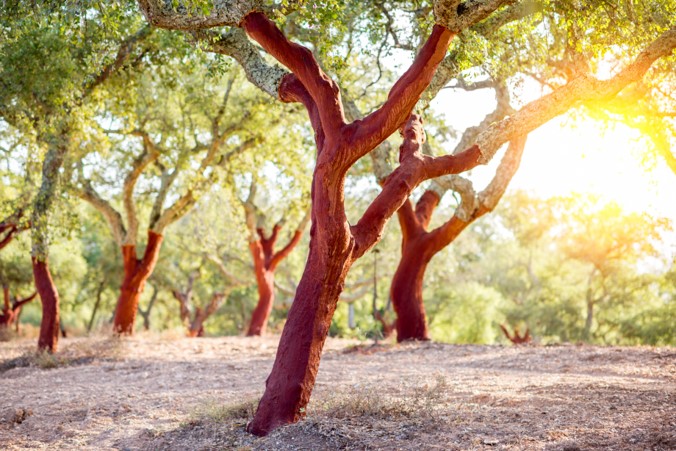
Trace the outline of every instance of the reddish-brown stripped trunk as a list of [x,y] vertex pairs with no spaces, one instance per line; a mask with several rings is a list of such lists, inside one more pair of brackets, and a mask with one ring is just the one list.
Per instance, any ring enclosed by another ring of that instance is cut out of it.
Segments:
[[513,331],[513,335],[509,333],[505,325],[502,324],[499,326],[503,333],[509,341],[516,345],[529,343],[531,340],[529,329],[527,326],[525,333],[521,335],[518,328],[514,327]]
[[59,295],[50,273],[47,260],[42,261],[35,257],[32,257],[32,263],[35,286],[41,300],[42,306],[42,317],[38,345],[38,349],[47,351],[51,353],[56,352],[60,330],[59,313]]
[[391,296],[393,307],[397,316],[396,324],[397,338],[398,342],[409,340],[429,340],[425,310],[423,302],[422,287],[425,270],[431,257],[421,236],[417,239],[409,240],[409,244],[402,249],[402,256],[391,283]]
[[16,323],[16,332],[19,333],[19,318],[23,305],[33,300],[37,296],[37,292],[35,292],[31,295],[21,300],[15,298],[15,302],[11,303],[10,289],[8,284],[3,284],[3,295],[4,301],[2,310],[2,314],[0,314],[0,327],[8,327],[15,323]]
[[148,231],[148,239],[146,248],[142,259],[137,258],[135,245],[126,245],[122,246],[124,277],[114,316],[113,328],[115,333],[129,335],[133,334],[139,299],[143,291],[146,282],[152,273],[158,258],[163,236],[152,231]]
[[[432,257],[446,245],[436,231],[430,232],[426,230],[433,212],[440,200],[438,194],[433,191],[426,191],[418,202],[414,211],[411,201],[407,200],[397,212],[402,232],[402,255],[392,280],[390,294],[394,309],[397,315],[396,326],[398,342],[409,340],[429,340],[428,330],[423,298],[423,282],[426,268]],[[454,230],[457,234],[461,230]]]
[[492,180],[483,191],[477,194],[471,191],[474,206],[468,210],[463,202],[449,220],[432,231],[426,231],[432,215],[440,200],[436,191],[428,190],[422,195],[414,209],[411,201],[407,199],[397,213],[402,233],[402,256],[392,281],[390,294],[397,317],[396,324],[398,341],[411,340],[428,340],[429,336],[423,298],[423,282],[426,268],[431,258],[455,240],[472,222],[493,210],[497,205],[513,176],[518,169],[525,144],[526,137],[518,137],[511,142]]
[[428,232],[426,228],[439,201],[439,197],[434,191],[426,191],[419,201],[414,212],[411,203],[408,199],[397,213],[402,231],[402,256],[392,280],[390,295],[396,315],[397,342],[408,340],[429,340],[429,335],[423,297],[423,282],[428,263],[439,252],[455,240],[466,227],[489,210],[482,208],[478,209],[470,219],[463,221],[455,216],[438,228]]
[[[309,50],[291,42],[261,13],[250,13],[244,19],[241,26],[269,53],[294,73],[283,77],[278,96],[285,102],[302,102],[308,111],[313,128],[318,151],[312,186],[311,233],[308,259],[281,337],[274,365],[256,414],[246,430],[263,436],[276,427],[297,421],[304,416],[318,370],[321,353],[346,275],[352,264],[379,241],[385,223],[409,196],[412,189],[424,180],[445,174],[463,172],[479,163],[480,151],[476,146],[456,156],[433,158],[419,152],[424,139],[421,117],[410,114],[423,90],[427,87],[453,36],[452,32],[437,24],[411,67],[395,85],[382,108],[363,119],[346,124],[338,87],[321,69]],[[400,165],[383,184],[383,190],[353,227],[348,223],[344,208],[344,177],[351,166],[400,127],[405,141],[400,148]]]
[[246,336],[259,336],[264,334],[267,327],[268,320],[274,304],[274,283],[275,271],[278,265],[292,250],[298,243],[302,235],[302,230],[296,230],[288,244],[278,252],[274,253],[274,247],[281,227],[277,223],[269,237],[265,237],[263,229],[256,229],[259,239],[250,241],[249,246],[253,259],[258,291],[258,302],[253,312],[250,324]]

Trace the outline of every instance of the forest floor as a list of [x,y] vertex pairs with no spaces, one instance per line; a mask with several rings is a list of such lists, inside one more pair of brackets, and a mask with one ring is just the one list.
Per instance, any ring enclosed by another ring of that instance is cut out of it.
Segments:
[[272,366],[278,336],[259,339],[239,337],[193,339],[142,334],[129,340],[99,337],[64,339],[57,357],[34,355],[34,339],[0,343],[0,376],[4,389],[0,404],[0,449],[183,450],[232,449],[314,450],[335,449],[430,449],[659,450],[676,450],[676,348],[626,348],[565,345],[506,347],[426,343],[358,345],[353,341],[328,339],[306,420],[278,430],[263,439],[251,436],[243,430]]

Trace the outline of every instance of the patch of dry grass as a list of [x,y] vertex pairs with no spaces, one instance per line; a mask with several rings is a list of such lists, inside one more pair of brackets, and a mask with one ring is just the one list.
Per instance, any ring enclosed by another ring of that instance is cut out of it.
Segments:
[[355,387],[348,393],[333,395],[324,399],[315,399],[308,408],[311,413],[306,420],[276,430],[267,437],[257,438],[245,432],[246,425],[253,417],[258,400],[253,399],[232,403],[222,404],[209,402],[199,406],[189,415],[189,419],[177,429],[156,435],[146,445],[151,448],[189,449],[236,449],[240,450],[261,449],[291,450],[302,449],[370,449],[382,439],[389,444],[393,440],[412,440],[419,434],[427,432],[438,426],[435,416],[444,405],[451,390],[444,376],[440,375],[423,384],[404,384],[394,393],[390,389],[385,394],[373,385]]
[[314,415],[340,419],[366,416],[383,419],[394,419],[404,417],[428,417],[443,404],[449,390],[449,386],[444,375],[438,374],[434,380],[423,384],[404,387],[396,393],[385,394],[375,386],[355,387],[355,391],[345,394],[335,395],[324,401],[319,401],[312,411]]
[[222,404],[210,402],[200,406],[191,414],[191,422],[223,422],[240,420],[241,421],[247,421],[253,417],[258,403],[258,399],[250,399],[232,404]]
[[120,339],[113,337],[108,337],[100,339],[83,341],[73,343],[62,351],[54,354],[41,350],[24,352],[23,354],[15,358],[4,361],[0,365],[0,374],[14,368],[25,367],[31,367],[43,369],[50,369],[69,366],[88,364],[96,360],[103,361],[111,361],[123,359],[124,350]]

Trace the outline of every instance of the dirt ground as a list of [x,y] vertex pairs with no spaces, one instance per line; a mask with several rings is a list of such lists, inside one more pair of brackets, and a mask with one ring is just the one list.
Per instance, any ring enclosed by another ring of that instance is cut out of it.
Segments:
[[232,449],[428,449],[663,450],[676,450],[676,348],[622,348],[567,345],[543,347],[462,346],[427,343],[371,346],[343,340],[328,340],[315,389],[305,420],[260,439],[243,432],[273,361],[278,336],[258,339],[239,337],[195,339],[141,335],[130,339],[78,338],[62,340],[62,349],[56,358],[34,355],[34,339],[0,343],[0,374],[4,390],[0,407],[0,449],[183,450]]

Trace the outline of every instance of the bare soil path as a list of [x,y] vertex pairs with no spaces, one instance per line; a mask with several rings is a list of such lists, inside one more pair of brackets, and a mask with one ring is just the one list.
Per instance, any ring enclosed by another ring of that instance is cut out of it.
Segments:
[[0,343],[0,375],[5,390],[0,402],[0,449],[119,450],[302,449],[425,449],[666,450],[676,450],[676,348],[620,348],[565,345],[548,347],[459,346],[428,343],[370,346],[343,340],[328,340],[307,419],[261,439],[245,434],[244,427],[271,367],[278,337],[258,338],[239,337],[188,339],[143,335],[129,339],[79,338],[65,340],[57,358],[33,357],[34,340]]

